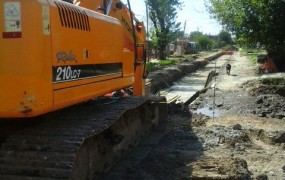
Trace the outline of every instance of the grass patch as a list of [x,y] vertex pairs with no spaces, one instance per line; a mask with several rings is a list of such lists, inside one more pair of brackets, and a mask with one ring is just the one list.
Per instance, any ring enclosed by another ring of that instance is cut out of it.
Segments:
[[257,56],[260,55],[264,55],[267,53],[263,50],[251,49],[241,49],[240,51],[240,55],[243,56],[247,56],[251,63],[255,65],[258,64],[257,61]]
[[176,64],[182,60],[179,59],[169,59],[165,60],[160,60],[157,62],[149,62],[146,64],[147,70],[152,71],[164,68],[165,67]]
[[252,54],[248,54],[247,56],[251,63],[255,65],[257,64],[257,55],[260,55],[256,53],[257,54],[253,53]]
[[283,78],[266,78],[261,80],[262,84],[270,85],[274,85],[281,86],[285,85],[285,79]]
[[212,49],[214,50],[206,51],[202,51],[198,53],[194,54],[184,54],[181,58],[181,59],[177,58],[173,59],[174,56],[173,55],[170,59],[160,60],[156,62],[148,62],[146,65],[147,70],[149,71],[153,71],[161,69],[168,66],[176,64],[182,61],[182,59],[192,59],[196,59],[201,57],[205,57],[214,53],[216,53],[220,50],[216,49]]

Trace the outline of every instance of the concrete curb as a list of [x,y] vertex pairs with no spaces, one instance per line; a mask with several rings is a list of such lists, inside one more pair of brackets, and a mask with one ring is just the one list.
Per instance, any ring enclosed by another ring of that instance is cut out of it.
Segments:
[[180,79],[184,76],[188,74],[192,73],[208,64],[208,62],[220,57],[221,56],[225,54],[226,53],[222,51],[206,57],[202,59],[192,60],[185,60],[182,62],[176,65],[164,68],[164,69],[156,71],[150,73],[148,77],[148,81],[151,82],[150,85],[151,93],[154,94],[158,92],[160,90],[169,87],[176,81]]

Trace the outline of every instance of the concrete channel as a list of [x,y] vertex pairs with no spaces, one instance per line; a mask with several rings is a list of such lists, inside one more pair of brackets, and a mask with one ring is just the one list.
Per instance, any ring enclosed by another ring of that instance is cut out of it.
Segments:
[[225,65],[231,61],[233,60],[231,53],[223,53],[221,54],[214,54],[210,56],[203,59],[196,60],[196,62],[202,61],[207,62],[205,66],[201,66],[195,71],[191,73],[188,73],[183,77],[177,81],[174,82],[166,88],[159,90],[158,94],[159,94],[166,97],[168,101],[168,102],[175,101],[184,103],[189,104],[194,98],[193,97],[208,86],[212,79],[218,78],[218,76],[215,77],[216,72],[218,75],[221,71],[225,71]]
[[[213,88],[215,85],[215,80],[220,77],[217,75],[220,73],[225,73],[225,68],[226,64],[230,63],[234,60],[231,51],[224,52],[220,52],[212,54],[207,57],[199,59],[193,60],[187,61],[189,60],[184,61],[175,67],[170,67],[163,70],[163,72],[156,72],[160,75],[153,76],[153,91],[156,91],[156,86],[165,87],[158,90],[156,93],[167,98],[170,113],[177,111],[182,111],[190,114],[188,107],[188,105],[194,101],[199,95],[201,93],[205,92],[209,88]],[[213,110],[214,106],[212,107],[204,107],[200,109],[192,109],[193,112],[215,117],[219,116],[219,112]]]

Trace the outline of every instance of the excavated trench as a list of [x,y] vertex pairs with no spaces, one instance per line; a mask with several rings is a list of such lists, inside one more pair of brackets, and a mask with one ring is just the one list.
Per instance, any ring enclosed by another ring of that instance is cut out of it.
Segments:
[[[152,79],[151,89],[152,93],[159,94],[166,97],[169,105],[168,108],[169,113],[174,115],[178,112],[182,112],[188,108],[187,104],[188,104],[201,94],[204,90],[208,80],[209,81],[216,75],[211,71],[217,70],[227,62],[231,55],[225,55],[221,51],[209,57],[192,61],[194,60],[185,60],[178,65],[166,68],[165,69],[150,73],[149,78]],[[153,133],[146,137],[133,152],[128,155],[125,159],[121,161],[112,168],[111,171],[102,176],[100,179],[112,179],[116,178],[120,179],[131,178],[137,177],[128,171],[134,167],[145,161],[148,157],[149,152],[151,155],[159,142],[165,138],[170,140],[174,138],[171,136],[168,137],[169,130],[163,134]],[[193,149],[201,149],[200,144],[194,132],[188,136],[189,131],[187,126],[185,123],[185,128],[178,133],[183,137],[183,141],[189,141]],[[203,121],[197,121],[196,124],[199,125]],[[173,119],[169,121],[171,128]],[[171,145],[164,148],[171,148]],[[198,142],[192,142],[192,139]],[[168,164],[164,166],[167,168]],[[203,120],[207,121],[207,118]],[[185,105],[185,107],[180,107]],[[217,59],[217,61],[213,60]]]
[[[220,179],[265,179],[280,180],[285,178],[285,158],[284,154],[285,146],[285,124],[283,115],[284,111],[284,90],[267,86],[265,87],[254,81],[261,77],[254,74],[256,68],[246,59],[235,53],[232,58],[229,54],[219,56],[216,61],[210,61],[202,62],[186,61],[180,64],[187,64],[188,71],[183,77],[179,74],[183,71],[177,67],[170,67],[168,71],[153,72],[150,77],[158,73],[158,77],[153,80],[153,92],[166,96],[169,106],[168,132],[158,141],[148,140],[146,144],[140,146],[140,152],[149,151],[142,156],[137,153],[121,163],[102,179]],[[224,64],[229,62],[234,69],[230,76],[225,74]],[[189,114],[185,114],[182,110],[188,109]],[[169,77],[170,72],[174,74],[174,78]],[[211,80],[210,87],[204,87]],[[215,118],[211,118],[215,109]],[[139,161],[131,161],[139,157]],[[217,73],[213,72],[215,65]],[[176,83],[170,79],[177,79]],[[213,89],[217,89],[214,96]],[[193,63],[197,65],[195,70]],[[212,88],[214,84],[217,88]]]
[[[183,81],[192,76],[195,71],[204,67],[208,64],[212,64],[214,60],[220,57],[224,54],[223,52],[219,52],[206,57],[201,59],[193,60],[185,60],[177,65],[172,66],[156,71],[150,73],[148,77],[151,81],[151,92],[154,93],[159,93],[160,90],[170,91],[174,90],[175,86],[170,89],[169,90],[170,87],[177,84],[177,83],[181,83],[181,85],[177,85],[181,88],[183,85]],[[203,86],[206,83],[206,79],[205,82],[202,82]],[[181,79],[181,78],[185,78],[186,79]],[[207,72],[209,72],[208,69]],[[188,85],[189,87],[189,82]]]
[[[232,52],[219,52],[209,56],[205,58],[194,60],[185,60],[181,63],[175,66],[172,66],[149,74],[149,78],[152,79],[151,92],[164,96],[167,98],[168,103],[170,103],[170,110],[175,111],[178,106],[186,107],[198,97],[202,93],[206,91],[208,86],[211,81],[215,79],[216,71],[218,75],[218,73],[223,66],[231,60]],[[199,108],[198,107],[191,109],[197,113],[201,113],[209,116],[213,115],[212,107],[205,107]],[[219,117],[220,112],[216,111],[214,115]]]

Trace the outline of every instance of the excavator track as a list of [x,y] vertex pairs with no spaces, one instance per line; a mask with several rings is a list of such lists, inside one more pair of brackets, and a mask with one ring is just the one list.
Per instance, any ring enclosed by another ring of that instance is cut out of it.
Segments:
[[43,116],[38,124],[15,133],[9,136],[1,146],[0,153],[0,179],[11,179],[31,180],[35,179],[39,180],[44,179],[96,179],[105,172],[109,170],[111,166],[126,154],[130,148],[136,145],[141,137],[155,126],[159,126],[159,123],[165,122],[167,118],[167,105],[164,97],[150,96],[152,97],[133,97],[121,98],[117,101],[107,105],[100,103],[92,102],[85,104],[79,105],[47,115]]

